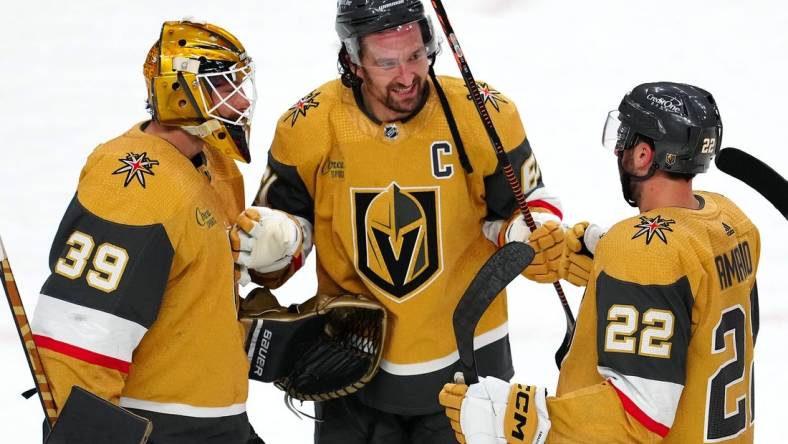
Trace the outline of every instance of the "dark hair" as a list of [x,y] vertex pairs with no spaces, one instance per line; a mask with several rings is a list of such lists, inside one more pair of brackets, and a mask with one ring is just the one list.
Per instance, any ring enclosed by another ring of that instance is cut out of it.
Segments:
[[345,44],[343,42],[338,54],[337,67],[342,83],[345,87],[352,88],[359,86],[363,81],[360,77],[356,75],[351,66],[350,57]]

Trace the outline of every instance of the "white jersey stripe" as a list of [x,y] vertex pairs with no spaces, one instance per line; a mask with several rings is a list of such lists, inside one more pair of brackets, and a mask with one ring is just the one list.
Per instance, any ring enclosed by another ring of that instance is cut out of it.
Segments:
[[555,195],[550,192],[545,186],[534,189],[528,196],[526,200],[528,202],[532,201],[541,200],[546,202],[556,207],[557,209],[562,210],[561,200]]
[[[434,360],[419,363],[407,364],[398,364],[382,359],[379,367],[390,374],[401,376],[410,376],[431,373],[448,367],[460,359],[457,350],[445,356]],[[474,338],[474,350],[476,350],[506,337],[508,333],[508,323],[502,323],[504,324]]]
[[127,362],[131,362],[133,352],[147,331],[144,326],[111,314],[65,301],[41,294],[31,324],[32,330],[34,334],[46,337],[102,355],[107,356]]
[[679,384],[669,382],[653,380],[634,376],[624,375],[611,368],[598,366],[598,371],[602,377],[611,381],[614,386],[623,393],[653,420],[670,428],[674,421],[677,408],[684,386]]
[[186,404],[176,403],[164,403],[137,399],[126,397],[120,397],[120,407],[137,409],[166,414],[202,418],[214,418],[238,415],[246,412],[245,403],[235,404],[224,407],[197,407]]

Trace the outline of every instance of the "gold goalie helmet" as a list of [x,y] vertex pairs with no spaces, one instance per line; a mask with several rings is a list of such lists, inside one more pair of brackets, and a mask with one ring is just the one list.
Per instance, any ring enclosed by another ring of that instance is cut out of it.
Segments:
[[[154,120],[163,125],[180,127],[187,132],[200,138],[229,157],[246,163],[250,161],[249,146],[250,125],[256,98],[254,79],[254,65],[239,40],[221,27],[188,19],[180,21],[168,21],[163,24],[159,40],[153,45],[143,66],[148,92],[148,104]],[[238,101],[249,105],[239,110]]]

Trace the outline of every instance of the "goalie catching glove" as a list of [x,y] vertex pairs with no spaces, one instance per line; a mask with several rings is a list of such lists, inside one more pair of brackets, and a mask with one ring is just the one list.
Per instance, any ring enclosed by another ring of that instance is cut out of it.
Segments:
[[386,312],[383,305],[359,295],[316,296],[301,304],[282,307],[268,289],[260,287],[253,290],[240,306],[239,318],[248,330],[246,344],[250,365],[249,379],[273,383],[291,398],[310,401],[321,401],[341,397],[353,393],[368,383],[377,372],[386,335]]
[[579,287],[583,287],[587,286],[593,263],[593,259],[597,244],[605,233],[603,229],[597,225],[586,222],[580,222],[567,231],[565,241],[565,247],[559,266],[560,277]]
[[514,384],[492,377],[480,377],[478,383],[467,386],[463,384],[446,384],[439,395],[439,403],[445,407],[446,413],[455,432],[458,442],[462,444],[496,444],[517,443],[540,444],[545,442],[551,425],[546,404],[546,391],[533,386],[524,386],[520,384]]
[[230,232],[230,239],[234,260],[240,267],[240,281],[243,286],[250,281],[247,270],[253,270],[259,273],[267,273],[281,270],[295,261],[296,268],[300,268],[304,258],[312,246],[311,239],[311,229],[303,227],[310,224],[284,212],[264,207],[250,207],[243,211],[238,217]]

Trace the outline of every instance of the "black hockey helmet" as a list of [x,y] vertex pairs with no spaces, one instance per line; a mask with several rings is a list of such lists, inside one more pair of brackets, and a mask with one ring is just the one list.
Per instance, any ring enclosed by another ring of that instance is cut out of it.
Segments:
[[647,138],[653,145],[655,152],[654,168],[669,172],[691,175],[706,172],[715,155],[719,152],[722,135],[722,124],[716,103],[711,93],[692,85],[668,82],[658,82],[638,85],[624,97],[617,111],[611,111],[603,133],[603,145],[618,151],[631,148],[639,136]]
[[338,0],[335,28],[340,40],[345,46],[352,62],[360,65],[360,39],[367,35],[404,25],[413,22],[417,22],[421,29],[428,55],[432,56],[436,54],[439,48],[439,43],[430,20],[425,14],[425,8],[420,0]]

